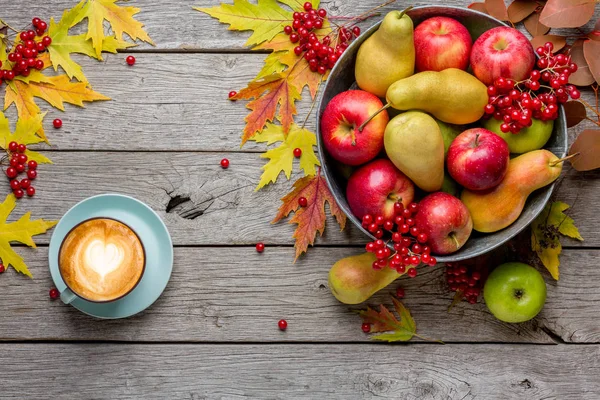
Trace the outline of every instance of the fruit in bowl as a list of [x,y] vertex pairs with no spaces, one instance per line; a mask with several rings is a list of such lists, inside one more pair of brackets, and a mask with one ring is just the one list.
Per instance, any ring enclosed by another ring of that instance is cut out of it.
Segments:
[[469,63],[472,44],[472,39],[467,29],[455,19],[441,16],[438,16],[427,19],[419,24],[415,29],[414,35],[415,59],[415,69],[420,72],[423,71],[440,71],[450,68],[455,68],[466,70]]
[[322,139],[325,147],[330,155],[338,161],[351,166],[361,165],[375,158],[383,148],[383,135],[389,119],[387,112],[382,112],[366,124],[362,130],[358,128],[374,113],[384,105],[378,97],[368,92],[359,90],[349,90],[336,95],[328,104],[322,116],[320,123]]
[[511,153],[520,154],[543,148],[550,138],[553,130],[554,124],[553,120],[544,121],[533,118],[531,126],[521,129],[517,134],[502,132],[500,126],[504,122],[491,118],[482,122],[483,127],[493,132],[505,140]]

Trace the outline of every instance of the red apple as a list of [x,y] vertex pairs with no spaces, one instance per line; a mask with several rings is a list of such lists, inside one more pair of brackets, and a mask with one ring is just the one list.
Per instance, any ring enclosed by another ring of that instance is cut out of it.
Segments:
[[374,217],[379,215],[383,216],[385,220],[393,220],[394,216],[394,203],[400,201],[406,206],[414,199],[414,186],[411,180],[398,170],[390,160],[386,159],[377,159],[361,167],[352,174],[348,181],[346,192],[348,203],[353,213],[357,218],[362,219],[364,215],[369,214]]
[[510,153],[508,145],[504,139],[489,130],[481,128],[473,128],[463,132],[456,137],[449,147],[447,159],[447,167],[450,174],[459,184],[470,190],[485,190],[494,187],[500,183],[506,174],[509,166]]
[[449,68],[455,68],[466,70],[469,63],[469,59],[472,45],[472,39],[467,29],[460,23],[454,19],[446,17],[432,17],[420,23],[416,28],[414,32],[415,56],[415,67],[417,71],[440,71]]
[[522,33],[515,29],[510,27],[497,27],[484,32],[475,42],[472,48],[470,60],[474,75],[481,81],[488,86],[493,84],[496,78],[502,77],[520,81],[528,78],[534,66],[535,60],[534,50],[530,42]]
[[376,96],[368,92],[359,90],[350,90],[338,94],[329,102],[321,118],[321,132],[325,148],[333,158],[347,165],[355,166],[363,164],[375,158],[383,148],[383,140],[385,128],[390,118],[386,111],[379,114],[365,126],[363,130],[359,131],[360,125],[383,106],[381,100]]
[[420,201],[418,210],[415,219],[415,224],[418,228],[420,232],[426,234],[428,238],[428,243],[433,253],[441,255],[449,254],[457,251],[466,243],[472,231],[473,223],[468,210],[464,204],[457,198],[449,194],[442,192],[437,192],[427,196]]

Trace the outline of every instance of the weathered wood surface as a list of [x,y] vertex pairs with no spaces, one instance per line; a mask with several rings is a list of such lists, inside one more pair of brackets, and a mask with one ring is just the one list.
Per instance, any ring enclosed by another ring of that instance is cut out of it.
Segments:
[[63,399],[81,398],[110,399],[142,398],[147,399],[257,399],[393,399],[397,400],[428,399],[535,399],[592,400],[600,397],[600,347],[596,345],[525,346],[521,345],[416,345],[412,346],[344,345],[147,345],[77,344],[52,345],[41,344],[2,344],[0,348],[0,361],[4,368],[0,398],[40,398]]
[[[32,250],[18,249],[28,261],[34,276],[33,282],[12,272],[2,276],[2,312],[0,316],[0,340],[78,340],[212,342],[266,342],[279,341],[362,342],[370,340],[360,329],[360,318],[350,310],[364,308],[365,304],[354,306],[342,305],[330,294],[327,282],[328,270],[334,260],[358,253],[359,249],[317,247],[309,256],[293,265],[293,249],[288,247],[268,247],[262,255],[250,247],[231,248],[176,248],[173,276],[163,296],[147,311],[135,317],[118,321],[99,321],[86,316],[58,301],[51,303],[46,292],[52,285],[47,266],[47,249]],[[600,293],[597,288],[600,277],[600,250],[566,250],[562,256],[561,279],[558,285],[545,273],[548,284],[548,301],[542,313],[533,321],[522,324],[504,324],[495,319],[483,304],[473,305],[462,303],[447,311],[452,298],[444,283],[444,267],[424,268],[416,279],[402,278],[367,302],[372,305],[392,303],[390,297],[398,286],[405,288],[406,294],[405,304],[412,310],[420,334],[448,342],[504,342],[551,343],[555,341],[600,343],[600,327],[596,319],[600,311]],[[290,324],[285,334],[276,329],[276,320],[284,317]]]

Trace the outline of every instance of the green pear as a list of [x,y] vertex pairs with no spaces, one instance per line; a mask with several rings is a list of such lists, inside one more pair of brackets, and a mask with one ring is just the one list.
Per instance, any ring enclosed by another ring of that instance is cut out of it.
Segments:
[[395,166],[411,179],[415,185],[427,192],[433,192],[441,189],[444,177],[444,143],[440,129],[434,118],[424,112],[416,111],[409,111],[395,117],[387,124],[384,136],[384,146],[388,156]]
[[389,268],[385,268],[381,270],[375,270],[372,265],[377,259],[373,253],[365,253],[359,255],[351,256],[340,260],[335,263],[329,272],[328,283],[330,289],[333,295],[341,302],[347,304],[358,304],[363,302],[370,298],[373,294],[389,285],[393,281],[400,276],[394,269]]
[[554,125],[554,120],[544,121],[537,119],[532,119],[532,126],[522,129],[519,133],[515,134],[509,132],[505,133],[500,130],[500,125],[504,122],[491,118],[482,122],[483,127],[495,133],[504,139],[507,143],[511,153],[520,154],[543,148],[550,138]]
[[355,78],[359,87],[380,97],[384,97],[390,85],[400,79],[410,76],[414,73],[415,57],[415,52],[413,35],[414,27],[411,18],[405,14],[405,11],[390,11],[383,20],[378,30],[374,33],[360,46],[357,56],[355,67]]
[[452,142],[460,133],[464,131],[463,128],[455,125],[446,123],[436,119],[436,121],[440,129],[444,143],[444,158],[446,161],[448,150]]
[[461,189],[460,185],[455,181],[452,178],[447,171],[445,171],[444,176],[444,178],[442,186],[440,190],[453,196],[459,198]]

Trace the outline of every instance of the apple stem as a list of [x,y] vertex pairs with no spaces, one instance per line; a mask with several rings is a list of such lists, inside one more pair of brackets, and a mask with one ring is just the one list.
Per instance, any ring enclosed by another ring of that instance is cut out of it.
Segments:
[[571,155],[557,160],[550,163],[550,166],[553,167],[563,162],[573,158],[581,154],[578,152]]
[[398,195],[393,194],[389,194],[391,195],[388,195],[388,198],[393,201],[395,202],[399,202],[402,201],[402,198],[397,196]]
[[388,103],[387,104],[377,111],[372,115],[364,122],[359,126],[358,131],[361,132],[362,132],[365,126],[373,119],[382,112],[387,109],[391,107],[391,105],[392,104]]
[[460,244],[456,237],[455,233],[453,232],[448,235],[452,238],[456,245],[457,251],[460,247]]
[[410,6],[408,7],[402,11],[401,12],[399,16],[399,19],[401,19],[405,14],[407,12],[414,8],[414,6]]
[[475,147],[478,147],[479,144],[479,140],[480,134],[476,134],[475,141]]

